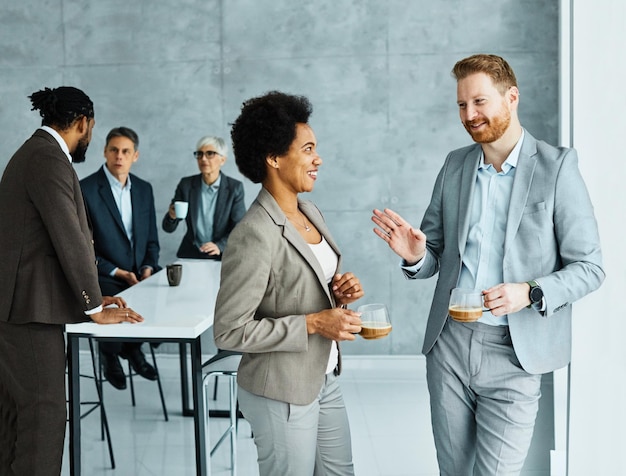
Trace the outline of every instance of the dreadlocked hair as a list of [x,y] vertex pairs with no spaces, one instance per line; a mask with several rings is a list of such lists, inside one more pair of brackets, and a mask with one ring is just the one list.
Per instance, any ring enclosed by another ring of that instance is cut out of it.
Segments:
[[42,120],[42,125],[52,126],[56,126],[63,130],[68,129],[77,117],[85,116],[89,119],[94,117],[94,111],[93,104],[89,97],[81,90],[73,87],[65,86],[54,89],[46,88],[42,90],[32,93],[29,97],[33,106],[30,110],[39,110]]

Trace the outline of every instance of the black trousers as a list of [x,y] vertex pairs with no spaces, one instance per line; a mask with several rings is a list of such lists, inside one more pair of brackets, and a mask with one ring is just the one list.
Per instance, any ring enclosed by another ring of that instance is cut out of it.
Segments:
[[0,474],[14,476],[59,476],[61,469],[66,425],[65,350],[64,329],[62,325],[37,324],[12,324],[0,321]]

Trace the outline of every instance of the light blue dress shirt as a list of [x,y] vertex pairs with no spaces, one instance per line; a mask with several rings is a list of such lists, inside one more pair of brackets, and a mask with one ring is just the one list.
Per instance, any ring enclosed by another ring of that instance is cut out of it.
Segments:
[[198,204],[198,208],[197,212],[198,220],[196,226],[196,230],[195,243],[198,248],[205,243],[213,241],[213,220],[215,213],[217,198],[221,181],[221,173],[213,184],[208,185],[202,180],[201,199]]
[[122,185],[116,177],[115,178],[104,164],[103,169],[110,185],[114,200],[118,209],[119,210],[126,234],[132,246],[133,242],[132,215],[131,187],[132,185],[130,175],[127,177],[126,184]]
[[[484,163],[484,155],[482,150],[476,178],[476,182],[470,210],[469,229],[457,287],[484,290],[503,282],[503,264],[505,235],[511,194],[518,160],[525,133],[523,129],[521,137],[503,164],[501,172],[497,172],[492,165]],[[508,315],[497,317],[486,310],[478,321],[490,325],[508,325]],[[412,267],[401,263],[402,268],[411,273],[415,273],[421,268],[422,260]]]
[[[130,243],[132,249],[133,245],[132,211],[131,191],[131,179],[129,174],[125,185],[122,185],[117,178],[113,176],[106,166],[106,164],[102,166],[110,186],[113,197],[120,214],[125,231]],[[120,268],[115,267],[110,273],[111,276],[115,276],[116,271]]]
[[[501,172],[497,172],[493,166],[484,163],[484,155],[482,151],[476,178],[476,182],[470,210],[470,221],[465,250],[462,259],[462,265],[457,287],[484,290],[503,282],[503,265],[505,236],[510,200],[516,168],[524,136],[523,131],[521,137],[503,164]],[[497,317],[486,310],[479,321],[491,325],[508,325],[508,315]]]

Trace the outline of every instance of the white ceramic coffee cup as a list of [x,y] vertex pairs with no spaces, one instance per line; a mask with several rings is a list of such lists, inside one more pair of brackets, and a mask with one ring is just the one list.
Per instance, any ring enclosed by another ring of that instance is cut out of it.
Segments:
[[177,219],[182,219],[186,218],[188,211],[188,202],[180,201],[176,201],[174,202],[175,214]]

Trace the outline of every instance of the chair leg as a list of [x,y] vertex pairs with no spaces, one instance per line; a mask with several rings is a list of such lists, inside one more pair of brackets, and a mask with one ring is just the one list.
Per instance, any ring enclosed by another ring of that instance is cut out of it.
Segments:
[[104,426],[103,422],[105,414],[104,410],[103,399],[102,383],[104,379],[102,369],[102,364],[100,360],[99,343],[98,344],[98,351],[97,355],[98,363],[98,370],[96,373],[95,366],[96,358],[92,340],[90,337],[88,340],[92,357],[92,367],[94,367],[94,379],[96,382],[96,388],[99,400],[101,404],[100,407],[101,429],[101,440],[104,440],[105,437],[104,432]]
[[205,409],[204,429],[205,439],[205,454],[210,455],[207,462],[208,470],[208,475],[212,474],[211,473],[211,461],[210,456],[212,453],[210,443],[210,426],[209,422],[210,418],[209,411],[208,390],[207,392],[208,380],[208,376],[204,376],[202,383],[202,403]]
[[134,389],[133,376],[133,372],[130,363],[130,361],[128,361],[128,374],[130,385],[132,406],[135,407],[136,405],[135,393]]
[[160,376],[160,373],[158,369],[154,351],[153,347],[150,344],[149,348],[152,356],[153,364],[157,374],[157,381],[159,392],[160,397],[165,421],[169,421],[168,414],[166,407]]
[[230,430],[231,450],[231,475],[236,476],[237,446],[237,426],[238,428],[237,413],[238,408],[237,399],[237,386],[236,377],[229,375],[230,399]]
[[[229,427],[222,435],[210,451],[209,455],[212,456],[226,438],[226,437],[230,436],[231,452],[231,475],[236,476],[237,434],[237,390],[236,375],[227,375],[229,378]],[[203,389],[204,389],[204,394],[205,404],[207,407],[206,427],[208,436],[208,424],[209,418],[208,403],[206,389],[206,383]],[[210,448],[210,443],[207,435],[207,448]]]
[[103,441],[106,435],[107,443],[112,469],[116,468],[112,445],[111,436],[103,400],[102,381],[102,367],[98,359],[98,371],[96,368],[96,358],[92,339],[90,337],[88,340],[92,359],[92,367],[98,400],[99,400],[101,424],[101,438]]

